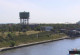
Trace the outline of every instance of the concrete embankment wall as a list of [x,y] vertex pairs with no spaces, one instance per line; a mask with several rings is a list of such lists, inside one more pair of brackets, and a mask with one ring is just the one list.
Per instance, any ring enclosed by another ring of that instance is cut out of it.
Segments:
[[12,47],[8,47],[0,48],[0,52],[3,51],[14,49],[23,47],[32,46],[33,45],[45,43],[55,41],[66,39],[69,39],[69,37],[62,37],[64,38],[60,38],[52,40],[48,40],[36,42],[33,43],[23,44],[16,46]]

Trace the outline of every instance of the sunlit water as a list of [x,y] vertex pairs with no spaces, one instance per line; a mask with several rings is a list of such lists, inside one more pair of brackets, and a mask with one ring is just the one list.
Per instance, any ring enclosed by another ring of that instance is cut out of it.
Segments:
[[52,42],[45,43],[31,46],[27,47],[24,47],[16,49],[6,51],[2,52],[0,52],[0,55],[67,55],[68,54],[70,49],[76,48],[80,49],[80,38],[75,38],[77,39],[66,39]]

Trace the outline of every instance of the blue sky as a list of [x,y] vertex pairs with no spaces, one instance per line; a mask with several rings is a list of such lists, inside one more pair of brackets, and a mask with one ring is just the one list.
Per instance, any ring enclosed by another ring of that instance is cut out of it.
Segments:
[[67,23],[65,22],[72,23],[77,23],[75,22],[80,21],[80,0],[0,0],[0,23],[19,23],[19,12],[24,12],[22,11],[30,12],[30,23]]

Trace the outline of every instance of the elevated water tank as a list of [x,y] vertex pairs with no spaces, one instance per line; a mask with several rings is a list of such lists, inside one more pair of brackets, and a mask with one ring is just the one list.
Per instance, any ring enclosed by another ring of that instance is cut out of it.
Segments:
[[20,19],[29,19],[29,12],[21,12],[19,13]]

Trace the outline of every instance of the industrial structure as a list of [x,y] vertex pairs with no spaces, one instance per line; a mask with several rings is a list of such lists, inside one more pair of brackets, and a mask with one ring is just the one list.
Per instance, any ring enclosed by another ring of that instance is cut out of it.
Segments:
[[20,24],[27,25],[25,24],[29,25],[29,12],[27,12],[23,11],[25,12],[20,12],[19,14],[20,20]]
[[39,30],[44,31],[50,31],[54,28],[51,26],[43,26],[39,28],[41,29]]
[[27,12],[23,11],[25,12],[20,12],[19,15],[20,19],[20,23],[22,27],[21,26],[22,31],[26,31],[29,30],[29,12]]

